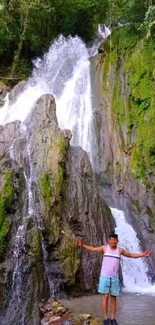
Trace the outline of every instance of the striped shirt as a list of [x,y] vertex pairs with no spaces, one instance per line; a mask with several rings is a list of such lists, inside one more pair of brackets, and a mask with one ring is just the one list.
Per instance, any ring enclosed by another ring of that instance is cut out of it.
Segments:
[[108,245],[105,253],[103,258],[101,270],[101,276],[114,277],[119,277],[119,273],[120,259],[120,255],[119,248],[114,249],[114,250],[109,248],[111,247]]

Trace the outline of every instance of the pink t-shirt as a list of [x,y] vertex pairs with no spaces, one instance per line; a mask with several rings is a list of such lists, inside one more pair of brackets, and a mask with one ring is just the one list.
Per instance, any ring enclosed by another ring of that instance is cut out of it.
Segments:
[[114,249],[116,250],[110,249],[110,246],[108,245],[105,254],[104,252],[103,262],[102,260],[101,276],[114,277],[119,277],[119,273],[120,259],[120,253],[118,248]]

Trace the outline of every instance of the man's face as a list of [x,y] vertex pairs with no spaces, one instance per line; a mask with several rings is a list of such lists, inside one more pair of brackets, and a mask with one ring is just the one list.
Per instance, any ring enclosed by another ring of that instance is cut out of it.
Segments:
[[112,238],[109,239],[109,243],[110,247],[115,248],[116,248],[118,243],[118,239],[110,237]]

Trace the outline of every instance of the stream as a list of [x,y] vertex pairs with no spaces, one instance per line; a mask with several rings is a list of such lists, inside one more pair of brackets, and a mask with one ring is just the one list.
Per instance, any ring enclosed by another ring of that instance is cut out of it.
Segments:
[[[118,297],[117,304],[117,315],[116,319],[117,319],[119,325],[147,325],[145,324],[154,325],[155,323],[155,315],[154,311],[155,301],[155,296],[129,293],[123,293]],[[93,296],[86,296],[69,300],[61,300],[61,302],[75,313],[86,314],[92,314],[103,319],[102,306],[102,296],[98,294]]]

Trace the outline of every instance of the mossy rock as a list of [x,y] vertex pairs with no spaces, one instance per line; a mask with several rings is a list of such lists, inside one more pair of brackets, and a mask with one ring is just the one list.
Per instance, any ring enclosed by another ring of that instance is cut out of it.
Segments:
[[65,280],[67,285],[71,285],[75,283],[75,277],[76,273],[79,268],[80,264],[80,260],[77,247],[75,244],[75,238],[71,230],[66,229],[64,235],[63,234],[62,246],[60,254],[61,254],[61,266],[65,276]]
[[52,191],[50,184],[49,178],[49,174],[47,172],[41,177],[40,181],[42,192],[46,205],[49,206],[51,205]]
[[48,170],[44,172],[44,173],[40,179],[40,186],[41,194],[43,198],[43,203],[46,215],[45,220],[45,227],[48,234],[49,244],[56,244],[59,238],[60,232],[60,219],[62,204],[63,186],[64,182],[65,162],[66,153],[68,142],[66,143],[65,137],[63,132],[59,131],[56,138],[52,139],[52,141],[49,150],[47,165]]
[[[146,185],[149,181],[149,174],[152,173],[155,177],[155,139],[154,135],[155,131],[155,95],[154,91],[155,73],[155,40],[153,36],[148,39],[144,38],[142,34],[138,31],[136,27],[131,25],[116,30],[112,33],[110,43],[110,52],[106,54],[103,66],[103,95],[109,96],[109,100],[111,103],[114,123],[117,129],[119,125],[119,131],[123,136],[124,125],[126,126],[127,132],[127,146],[134,145],[130,153],[130,165],[131,171],[134,177],[141,180]],[[131,142],[133,131],[136,136],[135,143],[129,143]],[[151,185],[153,188],[154,184],[154,180]]]
[[55,142],[52,142],[50,149],[50,153],[53,158],[53,164],[51,164],[51,169],[48,171],[44,173],[40,180],[40,183],[42,194],[44,198],[46,206],[49,208],[52,206],[55,201],[59,201],[59,200],[61,196],[61,192],[63,183],[64,167],[65,163],[66,147],[65,139],[63,138],[63,134],[60,132],[58,137]]
[[9,169],[5,174],[5,182],[2,190],[0,194],[0,258],[2,258],[7,244],[6,239],[7,239],[7,235],[9,230],[6,215],[7,217],[7,212],[10,208],[13,200],[13,176],[11,171]]
[[37,228],[35,232],[33,232],[32,237],[31,246],[30,251],[33,253],[37,260],[41,260],[42,258],[42,253],[41,238],[40,230],[38,229]]

